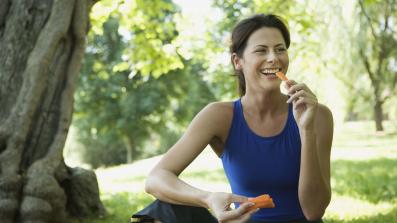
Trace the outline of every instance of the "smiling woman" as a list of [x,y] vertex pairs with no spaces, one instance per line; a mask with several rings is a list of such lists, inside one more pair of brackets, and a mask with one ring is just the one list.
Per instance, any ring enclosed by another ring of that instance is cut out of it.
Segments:
[[[135,215],[136,222],[143,218],[166,222],[181,222],[185,223],[200,222],[242,223],[247,222],[255,223],[266,222],[322,222],[322,217],[330,201],[330,154],[333,132],[333,121],[331,113],[327,107],[318,103],[316,97],[307,85],[290,80],[284,82],[289,95],[282,94],[280,90],[281,81],[275,74],[279,72],[287,73],[289,63],[288,50],[290,43],[289,31],[279,16],[258,14],[243,20],[237,24],[232,33],[231,61],[239,79],[241,97],[234,101],[211,103],[198,113],[180,140],[172,147],[152,170],[146,182],[146,191],[159,199]],[[203,150],[209,143],[221,160],[233,193],[203,191],[182,181],[178,176]],[[275,205],[267,205],[260,209],[252,209],[256,202],[250,198],[264,195],[272,201]],[[237,208],[230,207],[233,202]]]
[[[278,71],[286,72],[289,64],[289,60],[287,50],[290,45],[290,35],[286,25],[278,18],[276,19],[269,19],[265,21],[256,23],[248,20],[242,21],[239,26],[236,26],[232,36],[232,44],[230,47],[230,51],[232,54],[232,62],[239,79],[239,83],[240,95],[244,95],[246,90],[245,83],[246,85],[244,72],[241,68],[240,60],[246,58],[242,62],[260,63],[259,66],[264,66],[259,68],[260,72],[263,74],[274,74]],[[277,64],[272,63],[264,64],[261,62],[265,56],[269,62],[275,59],[279,60]],[[248,39],[257,44],[251,44],[252,49],[246,51]],[[264,43],[260,40],[266,40],[268,43]],[[261,29],[254,33],[260,26]],[[247,55],[243,55],[244,51]],[[282,69],[281,65],[283,65],[284,69]],[[253,20],[256,17],[252,17]],[[275,79],[275,77],[269,76]],[[260,20],[259,16],[257,19]]]

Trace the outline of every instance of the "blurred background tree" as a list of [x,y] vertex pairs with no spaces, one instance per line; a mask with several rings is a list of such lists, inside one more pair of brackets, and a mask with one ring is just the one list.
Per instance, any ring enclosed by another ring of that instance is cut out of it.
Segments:
[[202,80],[200,72],[202,70],[200,61],[186,60],[179,55],[175,40],[179,34],[175,27],[174,16],[178,9],[171,1],[121,1],[116,4],[110,1],[101,1],[93,12],[93,30],[90,34],[79,85],[75,95],[76,100],[75,113],[73,125],[77,128],[79,141],[84,145],[82,153],[83,159],[93,167],[121,164],[163,152],[176,141],[181,131],[181,125],[185,125],[198,110],[211,100],[215,99],[207,83]]
[[378,1],[362,0],[357,1],[359,5],[358,12],[359,16],[357,21],[359,28],[355,34],[357,39],[359,59],[365,69],[365,72],[370,81],[371,91],[371,104],[373,107],[373,113],[377,131],[383,131],[383,127],[382,122],[384,118],[384,111],[383,106],[391,97],[396,95],[397,73],[397,25],[395,24],[397,19],[397,8],[395,0]]

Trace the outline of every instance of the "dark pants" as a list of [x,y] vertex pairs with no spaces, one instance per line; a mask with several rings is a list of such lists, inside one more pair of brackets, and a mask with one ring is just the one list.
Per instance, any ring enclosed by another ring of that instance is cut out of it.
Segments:
[[[206,209],[201,207],[197,207],[181,205],[177,205],[164,202],[156,200],[148,206],[131,217],[131,222],[149,223],[153,223],[155,219],[160,221],[163,223],[218,223],[217,219]],[[284,223],[310,223],[310,222],[305,219],[300,219],[296,220],[290,221]],[[258,221],[250,220],[249,223],[269,223],[265,221]],[[322,220],[318,220],[311,223],[323,223]]]

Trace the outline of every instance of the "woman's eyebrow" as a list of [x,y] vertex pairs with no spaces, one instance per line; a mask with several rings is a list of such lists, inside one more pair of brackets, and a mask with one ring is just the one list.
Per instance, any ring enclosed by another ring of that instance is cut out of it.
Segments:
[[[269,46],[261,44],[255,46],[257,47],[261,47],[268,48]],[[280,43],[278,45],[277,43],[274,47],[284,46],[284,44]]]

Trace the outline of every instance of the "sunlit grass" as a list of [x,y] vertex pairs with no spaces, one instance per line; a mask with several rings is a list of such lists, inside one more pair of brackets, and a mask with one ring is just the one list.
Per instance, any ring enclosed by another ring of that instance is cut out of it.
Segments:
[[[335,193],[332,198],[331,204],[328,208],[325,216],[325,220],[332,222],[357,222],[354,220],[360,219],[362,220],[367,219],[365,222],[374,222],[369,220],[369,219],[373,219],[377,216],[384,215],[391,219],[397,219],[396,207],[395,203],[384,202],[380,202],[376,204],[370,202],[365,200],[356,199],[349,196],[341,196]],[[394,221],[383,221],[386,222],[396,222]]]
[[397,203],[397,159],[389,159],[383,158],[381,159],[362,161],[346,161],[344,160],[331,162],[333,166],[332,171],[333,191],[334,193],[368,201],[375,204],[383,201]]
[[[397,126],[390,122],[384,123],[388,130],[384,133],[376,133],[373,129],[373,122],[357,122],[345,124],[335,131],[332,158],[332,188],[333,196],[324,218],[324,222],[371,223],[397,222]],[[94,219],[83,221],[91,223],[127,222],[132,214],[148,205],[154,198],[144,192],[144,180],[146,175],[159,159],[158,157],[142,161],[133,164],[98,170],[97,172],[101,193],[101,197],[109,214],[101,219]],[[181,178],[194,186],[213,191],[230,191],[226,178],[219,159],[209,150],[205,150],[189,168],[181,174]]]

